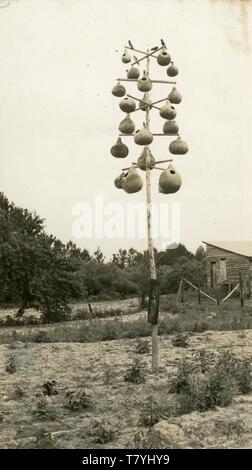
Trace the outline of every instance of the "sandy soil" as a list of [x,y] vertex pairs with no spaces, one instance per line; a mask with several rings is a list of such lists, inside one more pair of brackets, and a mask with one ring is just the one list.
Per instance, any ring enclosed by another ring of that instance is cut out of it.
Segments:
[[[86,344],[76,343],[38,344],[17,342],[11,350],[8,345],[0,345],[0,398],[1,402],[0,419],[0,448],[54,447],[59,448],[135,448],[134,437],[137,433],[147,431],[138,425],[140,411],[150,394],[164,404],[173,397],[168,394],[168,386],[176,371],[176,365],[182,357],[202,348],[217,351],[227,347],[238,356],[252,359],[252,330],[239,331],[217,332],[210,331],[190,336],[190,347],[186,349],[172,347],[171,342],[172,336],[160,338],[160,372],[158,377],[151,373],[151,354],[142,355],[147,365],[146,383],[137,385],[123,381],[126,368],[132,363],[136,340],[121,340]],[[230,406],[202,413],[197,412],[170,419],[164,417],[154,426],[164,440],[163,447],[197,448],[202,447],[252,447],[252,395],[236,396]],[[91,407],[83,411],[72,411],[64,407],[64,398],[67,390],[85,389],[90,395]],[[34,413],[38,408],[38,404],[41,400],[42,386],[47,380],[55,380],[58,394],[44,398],[48,415],[43,419]],[[96,443],[95,426],[98,421],[116,432],[111,441],[105,444]],[[245,427],[240,436],[237,432],[225,433],[226,424],[241,419]],[[10,353],[16,364],[16,372],[11,374],[4,369]],[[23,392],[24,396],[18,397],[17,386]]]

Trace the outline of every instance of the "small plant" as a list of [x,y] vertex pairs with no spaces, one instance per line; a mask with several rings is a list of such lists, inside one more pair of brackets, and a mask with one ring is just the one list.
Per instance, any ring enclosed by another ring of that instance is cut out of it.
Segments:
[[136,358],[133,362],[132,364],[126,372],[124,376],[124,380],[130,382],[137,384],[143,383],[145,382],[144,365],[142,361],[140,359]]
[[99,422],[96,422],[94,426],[92,434],[93,436],[93,442],[101,444],[105,444],[112,441],[115,437],[116,431],[113,427],[106,424],[106,425]]
[[108,364],[104,364],[104,384],[106,385],[110,385],[113,381],[115,378],[115,373],[112,367]]
[[139,418],[138,425],[141,426],[148,427],[152,427],[159,422],[160,418],[159,419],[159,414],[157,408],[157,404],[154,400],[152,396],[150,396],[144,404]]
[[150,345],[148,340],[147,339],[143,340],[139,339],[136,345],[135,349],[135,353],[138,354],[148,354],[150,351]]
[[24,397],[25,395],[25,394],[22,388],[18,385],[16,385],[13,393],[13,398],[14,400],[18,400]]
[[207,323],[203,321],[196,321],[193,326],[192,331],[195,332],[201,333],[202,332],[206,331],[209,327],[208,323]]
[[39,449],[49,449],[54,448],[54,446],[52,440],[51,433],[46,430],[42,428],[40,429],[38,429],[35,434],[36,440],[34,447],[34,448]]
[[14,355],[11,353],[7,353],[6,358],[6,365],[5,367],[7,372],[11,374],[15,373],[16,371],[16,361]]
[[236,435],[240,440],[242,433],[243,435],[246,431],[246,427],[245,422],[241,419],[239,418],[235,420],[222,420],[215,423],[215,427],[217,431],[226,436],[226,440],[227,438],[228,440],[231,435]]
[[[146,430],[138,430],[134,437],[134,445],[136,449],[160,449],[167,448],[167,443],[160,432],[161,431],[156,431],[154,427],[150,427]],[[168,446],[171,447],[173,446]]]
[[56,388],[56,381],[52,380],[53,381],[48,381],[43,384],[42,387],[42,393],[45,395],[51,396],[54,395],[58,395],[58,392]]
[[46,398],[42,395],[38,395],[34,407],[32,411],[33,416],[37,419],[40,420],[47,420],[54,421],[56,418],[56,413],[53,407],[49,405],[49,404]]
[[172,338],[172,345],[176,347],[183,347],[185,348],[189,346],[188,335],[186,334],[177,334],[176,336]]
[[34,340],[35,343],[45,343],[49,342],[49,339],[47,335],[47,332],[43,330],[42,330],[38,332],[35,337]]
[[66,392],[66,393],[64,401],[64,407],[72,411],[78,411],[92,407],[92,403],[90,395],[86,390],[78,390],[76,391],[70,390]]
[[236,378],[239,391],[243,394],[245,394],[250,393],[252,389],[251,384],[251,365],[249,361],[247,360],[241,361],[243,360],[239,360],[237,361],[236,374]]

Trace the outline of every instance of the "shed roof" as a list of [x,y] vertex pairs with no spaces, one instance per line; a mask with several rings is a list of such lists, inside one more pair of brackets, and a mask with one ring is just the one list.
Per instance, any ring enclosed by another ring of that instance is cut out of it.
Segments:
[[240,255],[248,257],[252,257],[252,241],[203,241],[203,243],[216,247],[220,248],[227,251],[233,252]]

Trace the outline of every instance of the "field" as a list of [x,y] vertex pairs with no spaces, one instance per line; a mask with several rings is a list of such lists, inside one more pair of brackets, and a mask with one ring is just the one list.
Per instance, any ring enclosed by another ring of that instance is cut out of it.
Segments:
[[[184,304],[176,304],[174,297],[164,297],[162,301],[162,309],[160,325],[160,366],[158,375],[152,375],[149,327],[146,323],[145,312],[137,311],[137,303],[133,300],[125,302],[126,307],[110,302],[110,313],[116,312],[115,316],[87,319],[77,319],[59,324],[44,325],[5,326],[0,329],[0,398],[1,402],[0,421],[0,448],[217,448],[252,448],[252,394],[250,390],[250,372],[243,365],[250,364],[252,355],[252,309],[248,306],[241,310],[237,298],[219,308],[205,300],[199,307],[193,299]],[[235,357],[240,361],[237,371],[245,370],[239,387],[235,384],[231,397],[223,382],[219,392],[223,399],[223,405],[202,406],[207,374],[214,374],[218,357],[223,358],[226,351],[233,355],[226,360],[226,382],[231,378],[228,368]],[[174,383],[178,384],[178,375],[183,359],[195,366],[192,373],[194,394],[201,400],[193,404],[188,402],[189,395],[174,390]],[[200,357],[209,361],[210,372],[199,372],[197,366]],[[83,307],[78,305],[79,318]],[[108,307],[103,305],[99,308],[104,311]],[[1,311],[2,318],[7,314]]]

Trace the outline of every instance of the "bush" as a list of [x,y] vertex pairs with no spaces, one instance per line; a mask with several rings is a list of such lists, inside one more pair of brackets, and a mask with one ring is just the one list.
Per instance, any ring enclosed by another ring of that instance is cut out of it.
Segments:
[[8,373],[12,374],[16,372],[16,361],[14,355],[11,353],[7,353],[6,358],[6,364],[5,368]]
[[64,401],[64,407],[72,411],[78,411],[89,408],[91,407],[92,403],[90,394],[85,390],[78,390],[76,391],[70,390],[66,392],[66,393]]
[[124,380],[130,382],[137,384],[143,383],[145,382],[144,365],[141,361],[140,359],[136,358],[133,362],[133,363],[126,372],[124,376]]
[[48,403],[47,399],[43,395],[39,395],[36,400],[34,406],[32,410],[32,413],[35,418],[39,420],[47,420],[54,421],[56,418],[56,412],[52,406]]
[[179,334],[172,338],[172,345],[176,347],[184,347],[184,348],[189,346],[188,337],[188,335],[184,334]]
[[139,339],[136,345],[135,349],[135,353],[138,354],[146,354],[150,352],[150,345],[149,340],[143,340]]
[[97,422],[94,426],[92,434],[93,436],[93,442],[101,444],[105,444],[112,441],[115,437],[116,431],[112,426],[101,424],[103,423]]
[[46,331],[42,330],[40,331],[35,335],[34,340],[35,343],[45,343],[50,342],[50,340],[48,336]]
[[[212,356],[207,356],[206,352],[196,355],[196,362],[183,359],[179,364],[177,374],[173,381],[169,391],[178,394],[178,406],[179,414],[189,413],[195,410],[200,411],[204,411],[215,408],[217,406],[226,406],[230,404],[234,395],[238,391],[242,391],[242,393],[248,393],[251,389],[250,365],[247,361],[237,360],[234,355],[227,351],[223,351],[216,360],[212,363]],[[211,362],[206,366],[206,357],[210,357]]]

